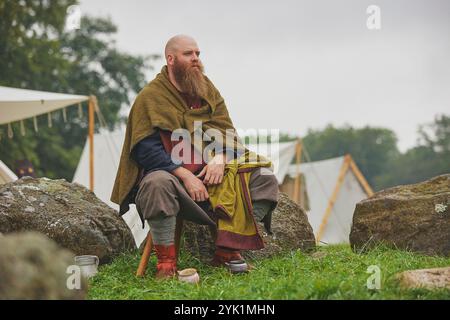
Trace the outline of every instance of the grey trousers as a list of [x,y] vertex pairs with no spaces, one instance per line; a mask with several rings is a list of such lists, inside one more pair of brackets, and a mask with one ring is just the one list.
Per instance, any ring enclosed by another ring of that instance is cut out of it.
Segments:
[[[144,177],[140,183],[138,192],[135,199],[137,211],[143,219],[147,220],[150,227],[150,230],[154,244],[161,245],[170,245],[174,243],[176,218],[179,214],[181,218],[201,224],[215,224],[205,210],[209,202],[197,203],[191,198],[182,183],[173,175],[166,171],[158,170],[149,173]],[[254,216],[258,222],[267,217],[271,214],[277,203],[278,199],[278,183],[276,178],[267,168],[258,168],[252,172],[249,183],[250,195],[252,200]]]

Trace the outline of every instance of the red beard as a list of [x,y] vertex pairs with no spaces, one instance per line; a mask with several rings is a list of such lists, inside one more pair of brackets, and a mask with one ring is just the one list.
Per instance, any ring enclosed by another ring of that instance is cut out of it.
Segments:
[[181,91],[193,97],[204,97],[207,92],[207,84],[203,72],[204,72],[204,68],[200,61],[196,65],[184,64],[180,63],[175,57],[173,69],[175,80],[180,87]]

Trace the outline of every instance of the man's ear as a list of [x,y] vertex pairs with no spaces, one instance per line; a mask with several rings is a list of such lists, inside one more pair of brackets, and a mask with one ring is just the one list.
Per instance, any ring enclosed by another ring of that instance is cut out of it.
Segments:
[[167,64],[169,65],[173,65],[174,63],[174,56],[173,54],[169,54],[168,56],[167,54],[167,58],[166,61],[167,59]]

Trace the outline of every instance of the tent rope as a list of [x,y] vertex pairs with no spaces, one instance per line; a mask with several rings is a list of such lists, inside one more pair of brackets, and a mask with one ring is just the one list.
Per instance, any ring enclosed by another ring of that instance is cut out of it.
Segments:
[[65,106],[62,110],[63,118],[64,122],[67,123],[67,117],[66,108]]
[[23,120],[21,120],[20,123],[20,127],[21,135],[24,136],[25,136],[26,132],[25,133],[25,128]]
[[52,121],[51,112],[50,112],[46,115],[48,115],[48,127],[51,128],[52,128]]
[[99,121],[101,127],[105,129],[106,133],[105,137],[106,139],[106,144],[109,152],[111,156],[110,159],[115,169],[117,170],[118,168],[115,160],[118,159],[119,154],[119,149],[115,143],[113,138],[112,138],[105,119],[98,105],[96,105],[94,109],[97,114]]
[[14,135],[11,125],[11,123],[8,123],[8,136],[11,140],[14,136]]
[[101,126],[107,130],[107,135],[111,140],[111,142],[116,152],[116,156],[120,154],[120,151],[118,147],[112,138],[108,129],[108,126],[103,114],[99,107],[97,105],[96,110],[97,114],[100,121]]
[[81,119],[82,119],[83,115],[82,103],[78,103],[78,118]]
[[35,132],[38,132],[38,129],[37,118],[35,115],[33,118],[33,123]]

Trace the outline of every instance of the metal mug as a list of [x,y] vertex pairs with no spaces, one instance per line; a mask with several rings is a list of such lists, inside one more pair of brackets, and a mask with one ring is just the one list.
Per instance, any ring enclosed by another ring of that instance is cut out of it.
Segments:
[[225,262],[225,264],[232,273],[244,273],[248,271],[248,266],[245,260],[231,260],[233,261]]
[[80,256],[76,256],[74,259],[76,264],[80,267],[81,271],[82,274],[87,278],[89,278],[97,274],[98,270],[99,260],[98,256],[92,255],[84,255]]

